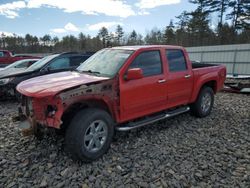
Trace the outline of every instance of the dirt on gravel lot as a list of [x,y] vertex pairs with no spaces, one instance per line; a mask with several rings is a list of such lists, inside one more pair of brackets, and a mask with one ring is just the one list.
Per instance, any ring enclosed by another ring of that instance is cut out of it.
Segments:
[[125,133],[118,133],[110,148],[109,152],[99,160],[89,164],[73,161],[64,151],[64,140],[62,136],[53,135],[45,138],[40,141],[33,137],[22,137],[17,127],[18,122],[13,122],[11,117],[17,115],[17,103],[9,102],[0,102],[0,187],[250,187],[250,96],[246,95],[223,93],[219,93],[215,99],[215,106],[210,116],[201,119],[191,116],[187,113],[174,118],[141,128],[137,130]]

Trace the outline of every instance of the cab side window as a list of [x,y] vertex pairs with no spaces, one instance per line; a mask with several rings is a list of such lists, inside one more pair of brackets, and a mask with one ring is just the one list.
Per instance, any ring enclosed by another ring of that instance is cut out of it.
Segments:
[[167,50],[166,53],[166,57],[168,61],[169,71],[172,72],[176,72],[183,71],[187,70],[187,67],[185,58],[183,53],[182,50],[175,49],[177,50]]
[[0,57],[4,57],[4,53],[2,52],[0,52]]
[[136,68],[141,68],[145,77],[149,76],[158,75],[162,73],[162,63],[160,55],[160,51],[156,50],[158,51],[151,51],[143,52],[136,57],[129,67],[129,69]]
[[63,57],[58,59],[57,59],[50,63],[48,67],[51,69],[49,70],[54,70],[65,69],[69,69],[71,67],[70,64],[70,59],[67,57]]

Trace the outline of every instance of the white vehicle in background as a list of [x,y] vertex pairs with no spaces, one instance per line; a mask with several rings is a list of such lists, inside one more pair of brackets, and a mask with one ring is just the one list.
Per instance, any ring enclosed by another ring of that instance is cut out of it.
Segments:
[[3,68],[0,68],[0,75],[1,77],[10,73],[17,73],[26,69],[34,63],[38,61],[40,59],[35,59],[31,58],[33,59],[27,59],[19,60]]

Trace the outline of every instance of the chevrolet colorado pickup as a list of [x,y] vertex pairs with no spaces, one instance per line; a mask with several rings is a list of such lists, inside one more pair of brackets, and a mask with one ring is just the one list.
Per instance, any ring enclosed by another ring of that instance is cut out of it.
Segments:
[[11,64],[11,63],[15,62],[19,60],[26,59],[35,58],[39,58],[41,57],[37,57],[25,55],[13,55],[10,51],[6,50],[0,50],[0,67],[4,67]]
[[74,71],[63,72],[35,78],[22,82],[17,86],[17,90],[22,94],[22,103],[19,109],[20,115],[26,118],[20,123],[20,127],[25,134],[36,133],[43,128],[65,129],[65,141],[66,149],[71,153],[72,157],[85,161],[92,161],[102,156],[108,149],[111,143],[115,130],[120,131],[126,131],[142,126],[186,112],[190,110],[195,115],[199,117],[204,117],[210,114],[214,101],[214,94],[223,88],[226,75],[226,69],[224,65],[196,64],[192,64],[185,49],[182,47],[175,46],[155,45],[156,46],[137,46],[117,47],[104,49],[96,53],[83,64]]

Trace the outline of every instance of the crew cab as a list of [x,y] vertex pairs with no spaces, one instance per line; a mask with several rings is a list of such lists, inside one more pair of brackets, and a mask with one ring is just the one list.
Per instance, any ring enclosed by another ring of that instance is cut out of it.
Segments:
[[39,58],[41,57],[37,57],[25,55],[13,55],[10,51],[6,50],[0,50],[0,67],[4,67],[9,65],[10,64],[19,60],[26,59],[35,58]]
[[66,130],[65,135],[66,148],[71,154],[75,158],[85,161],[92,161],[102,156],[108,149],[111,143],[115,131],[127,131],[142,126],[186,112],[190,110],[195,115],[199,117],[204,117],[210,114],[214,101],[214,94],[223,88],[226,75],[226,69],[224,65],[196,64],[192,64],[185,49],[178,46],[155,45],[153,46],[138,46],[116,47],[104,49],[96,53],[83,64],[78,67],[75,71],[68,71],[39,77],[22,82],[17,86],[17,90],[22,94],[22,103],[19,111],[24,120],[19,124],[24,134],[28,134],[32,132],[36,134],[45,128],[62,129]]

